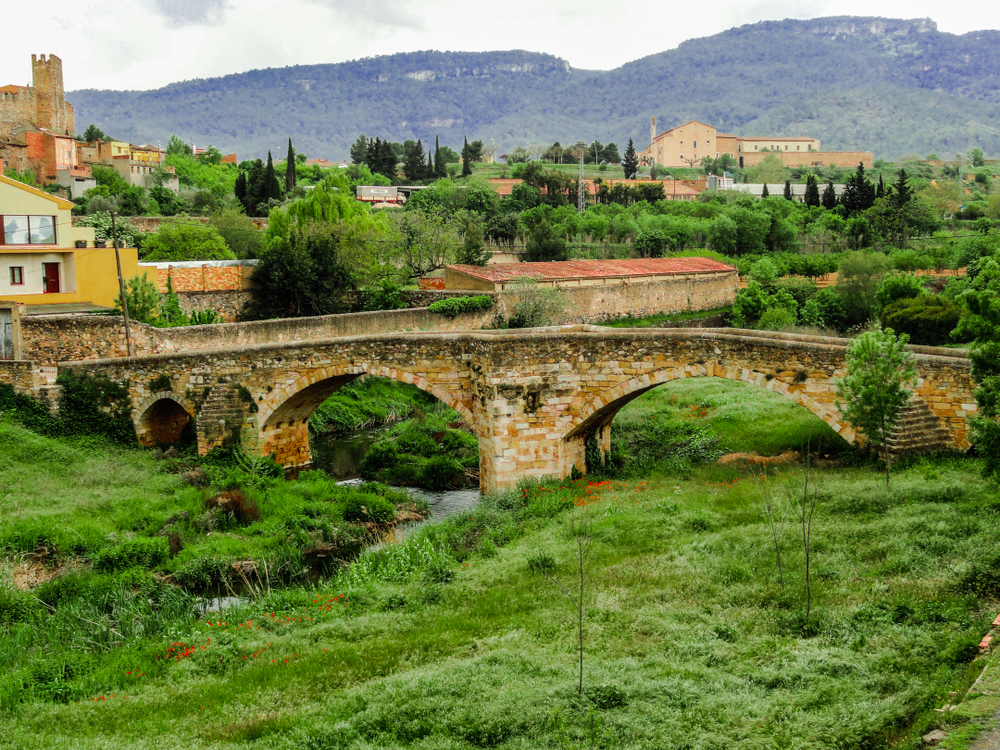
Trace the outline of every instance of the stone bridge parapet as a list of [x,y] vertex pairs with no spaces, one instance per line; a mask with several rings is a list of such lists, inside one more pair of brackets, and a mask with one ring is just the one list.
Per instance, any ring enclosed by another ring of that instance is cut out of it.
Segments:
[[[482,488],[485,492],[514,486],[521,477],[567,476],[574,465],[585,470],[585,440],[593,434],[604,451],[610,447],[610,423],[624,404],[662,383],[689,377],[721,377],[772,390],[809,409],[848,441],[855,441],[854,431],[842,422],[834,402],[835,380],[845,374],[846,340],[729,329],[615,329],[580,325],[515,331],[400,333],[282,342],[65,363],[61,367],[102,374],[129,385],[138,433],[148,441],[164,442],[196,418],[200,451],[237,436],[262,455],[273,455],[286,467],[303,466],[310,462],[307,419],[317,406],[343,384],[367,374],[414,384],[458,411],[474,430],[479,443]],[[919,379],[914,398],[926,405],[947,431],[951,447],[968,448],[966,417],[975,410],[968,358],[962,350],[912,346]]]

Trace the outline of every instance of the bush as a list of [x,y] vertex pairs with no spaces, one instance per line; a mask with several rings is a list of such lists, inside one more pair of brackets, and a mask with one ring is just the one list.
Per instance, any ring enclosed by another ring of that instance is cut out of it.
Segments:
[[104,572],[122,571],[132,568],[142,568],[151,569],[160,565],[169,558],[169,541],[164,537],[145,538],[141,537],[120,542],[99,550],[93,557],[94,569]]
[[779,307],[773,307],[767,309],[761,317],[757,327],[762,330],[773,331],[786,331],[792,329],[796,323],[796,315],[785,308]]
[[395,517],[395,506],[386,499],[375,496],[364,496],[356,495],[349,498],[344,506],[343,515],[344,519],[351,522],[365,522],[390,523]]
[[146,238],[143,249],[143,260],[150,262],[178,262],[200,260],[233,260],[236,256],[229,248],[219,231],[214,226],[184,222],[171,221],[162,224],[157,231]]
[[955,329],[962,315],[962,309],[952,302],[935,295],[928,294],[911,299],[898,300],[885,308],[883,314],[886,326],[899,333],[909,334],[912,343],[933,346],[947,345],[950,340],[950,333]]
[[446,489],[454,485],[460,476],[464,481],[464,469],[457,461],[449,456],[439,455],[430,458],[423,466],[421,474],[423,481],[421,485],[433,490],[441,490]]
[[428,306],[428,310],[435,313],[442,314],[449,318],[453,318],[462,313],[475,312],[492,308],[494,304],[493,298],[488,295],[457,297],[439,300]]
[[213,557],[198,557],[190,560],[174,573],[175,580],[183,587],[192,591],[203,591],[219,587],[228,578],[226,562]]
[[393,466],[398,460],[399,452],[394,441],[387,440],[373,444],[365,455],[359,467],[359,473],[363,476],[373,476],[381,469]]

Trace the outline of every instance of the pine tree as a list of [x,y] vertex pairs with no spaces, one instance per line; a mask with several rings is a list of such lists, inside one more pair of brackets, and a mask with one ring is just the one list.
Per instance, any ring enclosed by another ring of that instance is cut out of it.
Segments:
[[821,202],[823,207],[828,210],[831,210],[836,207],[838,200],[832,179],[830,180],[823,192]]
[[791,187],[790,180],[786,180],[784,186],[783,196],[785,200],[789,200],[789,201],[793,199]]
[[848,214],[853,216],[870,208],[874,204],[876,188],[867,177],[863,166],[860,162],[857,169],[845,182],[845,187],[841,201],[847,210]]
[[809,207],[817,207],[821,205],[821,202],[817,179],[815,175],[810,174],[807,177],[804,199],[805,205]]
[[424,156],[422,143],[419,139],[415,144],[413,141],[407,141],[404,145],[404,160],[403,169],[404,175],[408,181],[415,182],[421,179],[424,166]]
[[632,138],[630,138],[622,162],[622,166],[625,179],[635,179],[639,166],[638,157],[635,150]]
[[901,208],[911,201],[913,196],[913,191],[908,184],[908,178],[906,174],[905,169],[901,169],[893,188],[892,198],[893,202],[896,206]]
[[367,142],[364,160],[364,164],[374,173],[379,173],[381,166],[380,160],[382,153],[382,146],[380,137],[377,136],[374,140],[370,139]]
[[392,180],[397,177],[397,157],[390,141],[387,139],[381,143],[380,173]]
[[768,185],[765,183],[763,186],[762,195],[761,193],[761,198],[765,198],[769,197],[769,192]]
[[433,175],[438,178],[442,178],[447,177],[447,170],[443,154],[440,149],[438,136],[435,139],[434,162],[434,166]]
[[290,136],[288,142],[288,150],[286,158],[286,172],[285,187],[286,193],[290,193],[294,190],[296,182],[295,161],[293,148]]
[[352,162],[357,165],[364,163],[368,165],[367,157],[369,145],[369,142],[365,135],[362,133],[350,148],[350,155]]
[[467,137],[465,137],[464,143],[461,156],[462,158],[462,170],[461,174],[463,178],[471,176],[472,172],[470,162],[470,151]]

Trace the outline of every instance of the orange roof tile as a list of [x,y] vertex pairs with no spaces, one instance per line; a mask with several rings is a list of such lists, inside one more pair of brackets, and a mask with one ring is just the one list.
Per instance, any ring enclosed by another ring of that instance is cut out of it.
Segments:
[[493,264],[487,266],[455,265],[449,267],[471,276],[495,283],[501,283],[527,277],[543,280],[554,280],[613,278],[639,276],[731,272],[734,268],[711,259],[698,257],[679,258],[631,259],[621,260],[576,260],[556,262]]

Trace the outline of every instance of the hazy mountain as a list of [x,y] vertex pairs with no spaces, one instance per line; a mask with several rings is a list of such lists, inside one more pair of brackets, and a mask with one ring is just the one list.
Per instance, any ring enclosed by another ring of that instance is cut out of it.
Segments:
[[822,139],[824,148],[869,150],[889,159],[913,152],[947,157],[976,145],[992,155],[1000,154],[1000,31],[983,31],[957,35],[939,32],[934,21],[840,17],[801,21],[761,22],[683,43],[675,49],[638,60],[611,71],[583,71],[551,55],[519,51],[475,53],[417,52],[332,64],[261,70],[219,78],[189,81],[146,92],[81,90],[69,93],[81,131],[90,121],[117,137],[135,142],[165,142],[172,134],[245,157],[283,154],[289,135],[298,149],[314,156],[342,159],[360,132],[401,141],[411,137],[460,147],[463,136],[495,141],[501,152],[527,143],[600,139],[623,145],[632,136],[639,149],[649,142],[649,117],[656,115],[660,131],[695,117],[737,134],[810,135]]

